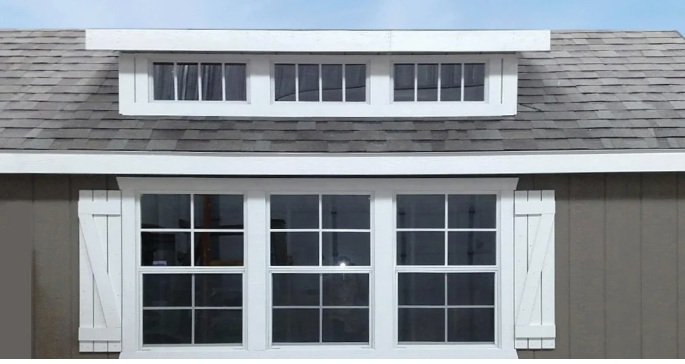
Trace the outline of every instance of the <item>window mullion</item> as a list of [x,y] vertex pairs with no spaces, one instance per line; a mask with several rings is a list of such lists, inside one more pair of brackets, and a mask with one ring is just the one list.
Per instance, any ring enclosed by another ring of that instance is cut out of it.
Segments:
[[396,331],[395,316],[397,311],[396,302],[394,264],[395,255],[394,240],[394,217],[393,194],[388,191],[379,191],[374,194],[372,227],[373,235],[373,271],[372,298],[371,305],[373,321],[371,341],[376,350],[389,350],[394,347],[396,338]]
[[268,329],[267,314],[268,305],[267,298],[267,269],[268,249],[267,245],[269,240],[267,234],[268,229],[266,199],[266,193],[262,191],[249,191],[247,195],[245,210],[245,243],[246,267],[245,271],[246,291],[244,302],[250,302],[243,307],[246,312],[244,326],[247,330],[246,340],[243,345],[249,350],[266,350]]

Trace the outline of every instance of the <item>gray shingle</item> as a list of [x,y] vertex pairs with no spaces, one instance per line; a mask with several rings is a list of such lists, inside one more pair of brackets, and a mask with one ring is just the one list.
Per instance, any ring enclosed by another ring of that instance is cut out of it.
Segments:
[[3,29],[0,33],[0,149],[133,150],[243,152],[454,152],[471,151],[656,148],[685,148],[685,41],[677,32],[608,31],[552,31],[552,52],[523,52],[519,64],[519,103],[517,116],[494,118],[456,118],[440,120],[375,119],[357,120],[236,120],[214,117],[132,117],[118,115],[117,52],[84,50],[84,31],[64,30],[19,31]]

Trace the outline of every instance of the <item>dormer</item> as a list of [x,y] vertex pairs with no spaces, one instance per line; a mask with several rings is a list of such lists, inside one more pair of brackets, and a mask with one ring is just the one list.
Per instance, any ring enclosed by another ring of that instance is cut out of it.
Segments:
[[86,49],[119,51],[119,108],[122,115],[173,116],[201,116],[297,118],[388,118],[504,116],[517,114],[518,52],[550,51],[550,31],[410,31],[388,30],[366,31],[326,30],[109,30],[87,30]]

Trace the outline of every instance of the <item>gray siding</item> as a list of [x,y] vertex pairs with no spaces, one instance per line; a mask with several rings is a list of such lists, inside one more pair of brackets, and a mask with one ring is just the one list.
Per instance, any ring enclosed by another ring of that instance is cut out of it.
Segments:
[[[596,174],[584,175],[522,176],[518,189],[553,189],[556,195],[556,307],[557,349],[549,351],[518,351],[521,358],[685,358],[685,279],[678,280],[679,269],[685,269],[685,229],[679,229],[685,222],[685,174]],[[0,176],[0,239],[3,249],[0,277],[2,292],[12,292],[4,297],[0,320],[0,336],[11,339],[0,342],[1,357],[35,357],[39,358],[104,357],[116,358],[116,354],[78,354],[78,237],[77,196],[80,189],[117,189],[114,177],[89,176]]]

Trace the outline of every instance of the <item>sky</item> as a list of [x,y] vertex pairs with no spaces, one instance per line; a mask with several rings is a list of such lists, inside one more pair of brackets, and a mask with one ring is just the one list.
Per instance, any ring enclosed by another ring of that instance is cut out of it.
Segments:
[[638,30],[678,30],[685,34],[685,0],[0,0],[0,28],[184,28],[207,29],[607,29]]

